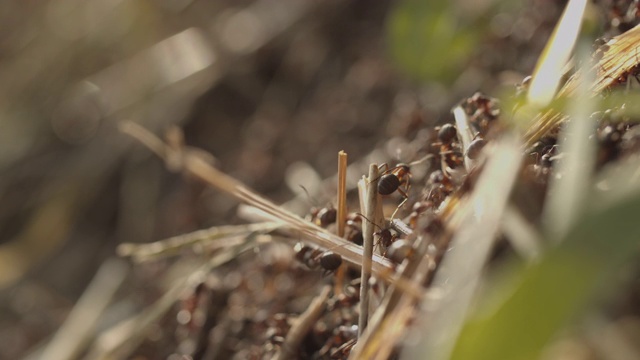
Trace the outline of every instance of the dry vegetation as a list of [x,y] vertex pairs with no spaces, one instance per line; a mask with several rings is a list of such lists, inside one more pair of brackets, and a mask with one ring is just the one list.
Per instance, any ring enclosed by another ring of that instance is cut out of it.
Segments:
[[640,5],[635,0],[486,2],[408,1],[395,2],[341,1],[108,1],[52,0],[41,3],[0,4],[0,75],[0,111],[4,135],[0,161],[0,359],[461,359],[640,359],[640,289],[637,282],[640,145],[640,57]]

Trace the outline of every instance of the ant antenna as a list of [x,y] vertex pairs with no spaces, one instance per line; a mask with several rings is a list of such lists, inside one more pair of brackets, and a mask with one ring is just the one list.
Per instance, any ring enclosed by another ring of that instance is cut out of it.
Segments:
[[427,154],[427,155],[418,160],[412,162],[408,164],[409,167],[420,164],[430,159],[435,158],[435,155],[431,154]]
[[318,206],[318,200],[312,196],[311,196],[309,192],[304,186],[299,184],[298,186],[303,190],[312,206]]
[[382,227],[366,217],[366,216],[358,212],[356,212],[356,216],[357,215],[363,218],[369,222],[370,223],[377,227],[382,231],[383,229]]

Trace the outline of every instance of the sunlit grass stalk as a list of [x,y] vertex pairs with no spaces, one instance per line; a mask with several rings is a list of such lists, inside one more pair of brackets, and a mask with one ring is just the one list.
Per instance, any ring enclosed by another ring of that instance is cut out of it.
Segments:
[[87,359],[106,360],[127,358],[132,350],[142,342],[152,325],[170,309],[189,286],[193,286],[193,282],[212,270],[227,263],[243,253],[254,248],[257,240],[255,235],[249,235],[245,242],[239,245],[230,247],[215,255],[203,265],[199,266],[188,275],[176,281],[169,290],[164,293],[161,298],[134,317],[126,320],[103,332],[97,340]]
[[571,56],[574,47],[576,43],[581,26],[583,14],[587,5],[587,0],[570,0],[567,5],[548,42],[539,59],[532,76],[532,80],[528,91],[527,98],[528,103],[539,108],[546,106],[552,101],[560,84],[561,79],[563,75],[563,69]]
[[120,260],[111,259],[104,262],[83,294],[53,337],[41,354],[41,359],[60,360],[73,359],[77,358],[94,334],[95,328],[101,316],[110,303],[113,297],[126,277],[128,272],[125,264]]
[[[188,153],[175,153],[168,148],[155,136],[134,123],[124,123],[121,127],[123,131],[133,136],[146,145],[162,158],[175,157],[181,157],[182,170],[205,181],[209,184],[235,197],[241,201],[249,204],[272,215],[298,232],[307,239],[326,249],[331,249],[342,256],[344,260],[359,268],[361,262],[362,250],[355,245],[350,243],[304,219],[269,201],[249,189],[245,185],[212,167],[206,160]],[[390,267],[388,261],[377,257],[374,261],[374,272],[380,272]]]
[[321,316],[326,306],[327,300],[331,291],[331,286],[327,285],[322,288],[320,293],[312,301],[305,312],[295,319],[293,324],[290,329],[281,348],[273,358],[273,360],[286,360],[294,358],[304,338]]
[[117,251],[120,256],[129,256],[134,258],[138,262],[142,261],[155,260],[178,254],[182,250],[186,248],[190,248],[197,244],[208,245],[219,242],[224,246],[224,240],[232,237],[245,236],[253,232],[268,232],[282,226],[281,222],[265,222],[243,225],[235,225],[217,226],[206,229],[199,230],[150,243],[123,243],[118,246]]
[[[559,152],[564,155],[554,166],[554,176],[550,177],[549,189],[547,193],[543,215],[543,221],[549,233],[556,239],[560,239],[580,215],[584,208],[585,199],[590,183],[595,161],[595,147],[594,142],[589,140],[590,136],[594,134],[596,126],[590,117],[595,109],[591,95],[591,87],[596,75],[586,67],[581,70],[581,77],[577,87],[577,92],[570,106],[570,121],[566,123],[559,136]],[[587,44],[583,44],[579,54],[583,63],[588,63]]]
[[[363,221],[363,239],[364,251],[361,269],[360,298],[360,309],[358,325],[358,335],[361,336],[367,326],[369,317],[369,286],[369,281],[371,274],[371,261],[373,254],[373,242],[375,227],[368,221]],[[377,164],[371,164],[369,170],[367,182],[366,203],[366,219],[374,219],[375,217],[379,194],[377,189],[379,181],[379,170]]]
[[521,161],[520,143],[510,136],[499,140],[494,148],[472,194],[460,204],[452,222],[455,231],[450,248],[439,267],[432,285],[442,296],[437,298],[426,297],[422,305],[423,313],[420,318],[421,339],[417,345],[409,347],[404,353],[404,359],[447,359],[464,321],[470,304],[498,231],[502,215],[506,207],[510,192],[517,176]]
[[[135,123],[127,122],[121,124],[121,130],[138,140],[162,158],[175,157],[180,158],[181,169],[188,174],[204,181],[210,185],[235,197],[245,203],[249,204],[270,215],[266,221],[281,221],[299,236],[308,241],[322,248],[328,249],[342,256],[343,260],[357,268],[361,267],[363,251],[361,247],[347,241],[316,225],[265,199],[245,186],[244,184],[214,168],[208,161],[207,157],[200,156],[200,151],[192,152],[185,149],[178,153],[170,149],[157,137]],[[372,264],[372,273],[386,282],[392,281],[394,270],[389,261],[378,255],[374,254]],[[401,279],[395,284],[407,294],[419,298],[423,295],[416,288],[405,280]]]
[[[388,317],[399,313],[406,314],[406,310],[413,313],[418,300],[405,296],[403,291],[396,286],[391,285],[385,294],[381,304],[371,316],[369,325],[350,354],[350,359],[372,358],[378,354],[383,354],[382,348],[388,345],[393,346],[401,340],[393,336],[398,334],[398,329],[393,326],[404,326],[401,317],[387,322]],[[395,284],[404,279],[410,279],[411,283],[423,284],[426,278],[432,275],[437,268],[433,258],[427,255],[429,244],[441,240],[432,238],[433,235],[418,231],[413,231],[406,240],[414,243],[415,253],[401,264],[392,284]],[[425,217],[418,220],[417,229],[424,229],[430,220]],[[449,237],[450,233],[446,232],[440,236]],[[425,294],[424,288],[420,288],[421,293]],[[402,309],[396,311],[397,307]]]

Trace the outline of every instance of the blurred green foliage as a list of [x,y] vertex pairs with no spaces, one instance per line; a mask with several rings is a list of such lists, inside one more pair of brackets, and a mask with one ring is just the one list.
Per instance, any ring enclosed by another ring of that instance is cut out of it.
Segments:
[[388,20],[387,28],[391,54],[393,58],[404,71],[422,81],[436,81],[444,83],[451,83],[456,78],[471,55],[482,32],[482,25],[479,18],[471,19],[462,17],[457,14],[452,2],[440,0],[404,0],[395,7]]
[[593,211],[582,217],[556,247],[549,249],[540,262],[527,266],[517,265],[508,281],[504,281],[491,298],[502,298],[501,302],[486,302],[463,328],[452,355],[452,359],[537,359],[549,341],[590,305],[595,298],[605,296],[613,290],[610,286],[618,277],[620,268],[632,255],[637,254],[640,237],[640,224],[637,220],[637,215],[640,211],[640,195],[636,194],[603,210]]

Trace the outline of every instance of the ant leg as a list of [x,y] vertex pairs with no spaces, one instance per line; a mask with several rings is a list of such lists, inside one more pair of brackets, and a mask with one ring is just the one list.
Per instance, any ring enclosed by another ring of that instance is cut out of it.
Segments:
[[379,254],[380,254],[384,256],[384,253],[382,249],[382,242],[380,238],[374,245],[373,252]]
[[393,213],[390,219],[390,223],[393,220],[396,214],[399,210],[408,200],[408,195],[411,185],[409,181],[406,181],[405,185],[405,189],[398,188],[397,190],[402,196],[404,198],[402,202],[401,202]]
[[391,222],[395,217],[395,216],[400,209],[408,200],[408,196],[400,189],[397,190],[400,191],[404,197],[403,201],[397,206],[395,210],[392,214],[390,220]]

